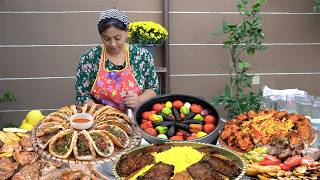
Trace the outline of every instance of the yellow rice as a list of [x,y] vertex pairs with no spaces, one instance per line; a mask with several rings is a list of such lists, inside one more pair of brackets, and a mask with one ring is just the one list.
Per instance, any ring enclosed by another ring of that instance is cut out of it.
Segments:
[[197,162],[201,160],[204,155],[204,154],[191,147],[185,146],[181,147],[173,147],[170,149],[166,151],[160,153],[156,153],[152,154],[155,158],[156,163],[160,162],[161,161],[167,164],[173,165],[175,167],[174,172],[175,174],[180,172],[186,170],[186,168]]
[[[187,146],[184,146],[180,147],[173,147],[170,149],[160,153],[155,153],[157,152],[151,153],[154,156],[156,163],[161,162],[175,166],[174,170],[174,174],[176,174],[183,171],[188,167],[197,162],[201,160],[204,155],[204,154],[191,147]],[[148,165],[141,169],[136,173],[132,176],[128,178],[124,178],[124,179],[135,180],[138,176],[142,175],[151,168],[154,164],[150,164],[152,165]]]
[[[190,166],[198,162],[203,158],[204,154],[191,147],[187,146],[184,146],[180,147],[173,147],[170,149],[160,153],[155,153],[157,152],[150,153],[154,156],[156,163],[160,162],[160,161],[174,166],[174,174],[180,173],[181,172],[185,170]],[[154,166],[156,164],[151,164],[142,168],[132,176],[130,177],[125,178],[121,178],[121,179],[128,180],[135,180],[138,176],[142,175]],[[218,155],[218,157],[225,159],[227,157],[221,156],[223,155]],[[226,180],[229,180],[229,178],[225,176],[222,177]]]

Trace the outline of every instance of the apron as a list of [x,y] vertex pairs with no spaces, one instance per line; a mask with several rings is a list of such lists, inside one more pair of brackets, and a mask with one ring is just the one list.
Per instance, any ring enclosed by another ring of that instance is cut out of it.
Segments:
[[122,103],[129,91],[130,92],[134,92],[138,94],[138,95],[142,94],[142,90],[138,85],[130,66],[129,55],[129,49],[127,44],[125,48],[126,52],[126,56],[125,60],[126,64],[125,68],[118,70],[106,70],[105,65],[106,47],[103,45],[102,50],[101,58],[99,64],[99,68],[96,79],[90,93],[95,99],[99,101],[103,104],[111,106],[124,112],[126,109],[125,105]]

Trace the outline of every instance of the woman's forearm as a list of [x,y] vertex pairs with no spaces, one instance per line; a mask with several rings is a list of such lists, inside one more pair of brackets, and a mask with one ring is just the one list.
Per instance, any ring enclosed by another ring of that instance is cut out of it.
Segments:
[[138,96],[138,105],[139,105],[148,100],[152,98],[157,96],[156,92],[152,89],[146,89],[142,94]]

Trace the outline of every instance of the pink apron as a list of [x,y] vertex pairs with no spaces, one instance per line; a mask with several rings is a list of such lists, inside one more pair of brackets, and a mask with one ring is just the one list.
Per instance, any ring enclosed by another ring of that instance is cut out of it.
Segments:
[[119,109],[123,111],[126,109],[125,105],[122,103],[128,92],[136,92],[139,96],[142,92],[141,88],[138,85],[130,66],[129,55],[129,49],[127,44],[126,47],[126,65],[124,69],[120,70],[105,70],[105,64],[106,48],[104,45],[102,48],[102,52],[100,61],[99,68],[96,79],[90,93],[97,100],[106,105],[109,105],[115,108]]

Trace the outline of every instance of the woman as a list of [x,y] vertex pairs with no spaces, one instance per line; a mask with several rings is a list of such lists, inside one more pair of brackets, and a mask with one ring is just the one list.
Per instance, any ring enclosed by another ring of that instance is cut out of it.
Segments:
[[128,18],[126,14],[116,9],[110,9],[100,14],[98,22],[98,29],[103,44],[92,48],[82,56],[77,70],[75,87],[77,95],[76,99],[79,104],[87,103],[88,105],[96,102],[112,106],[123,111],[127,108],[135,109],[141,103],[155,96],[159,93],[159,85],[152,56],[148,51],[142,48],[126,43],[128,34],[127,32],[129,23]]

